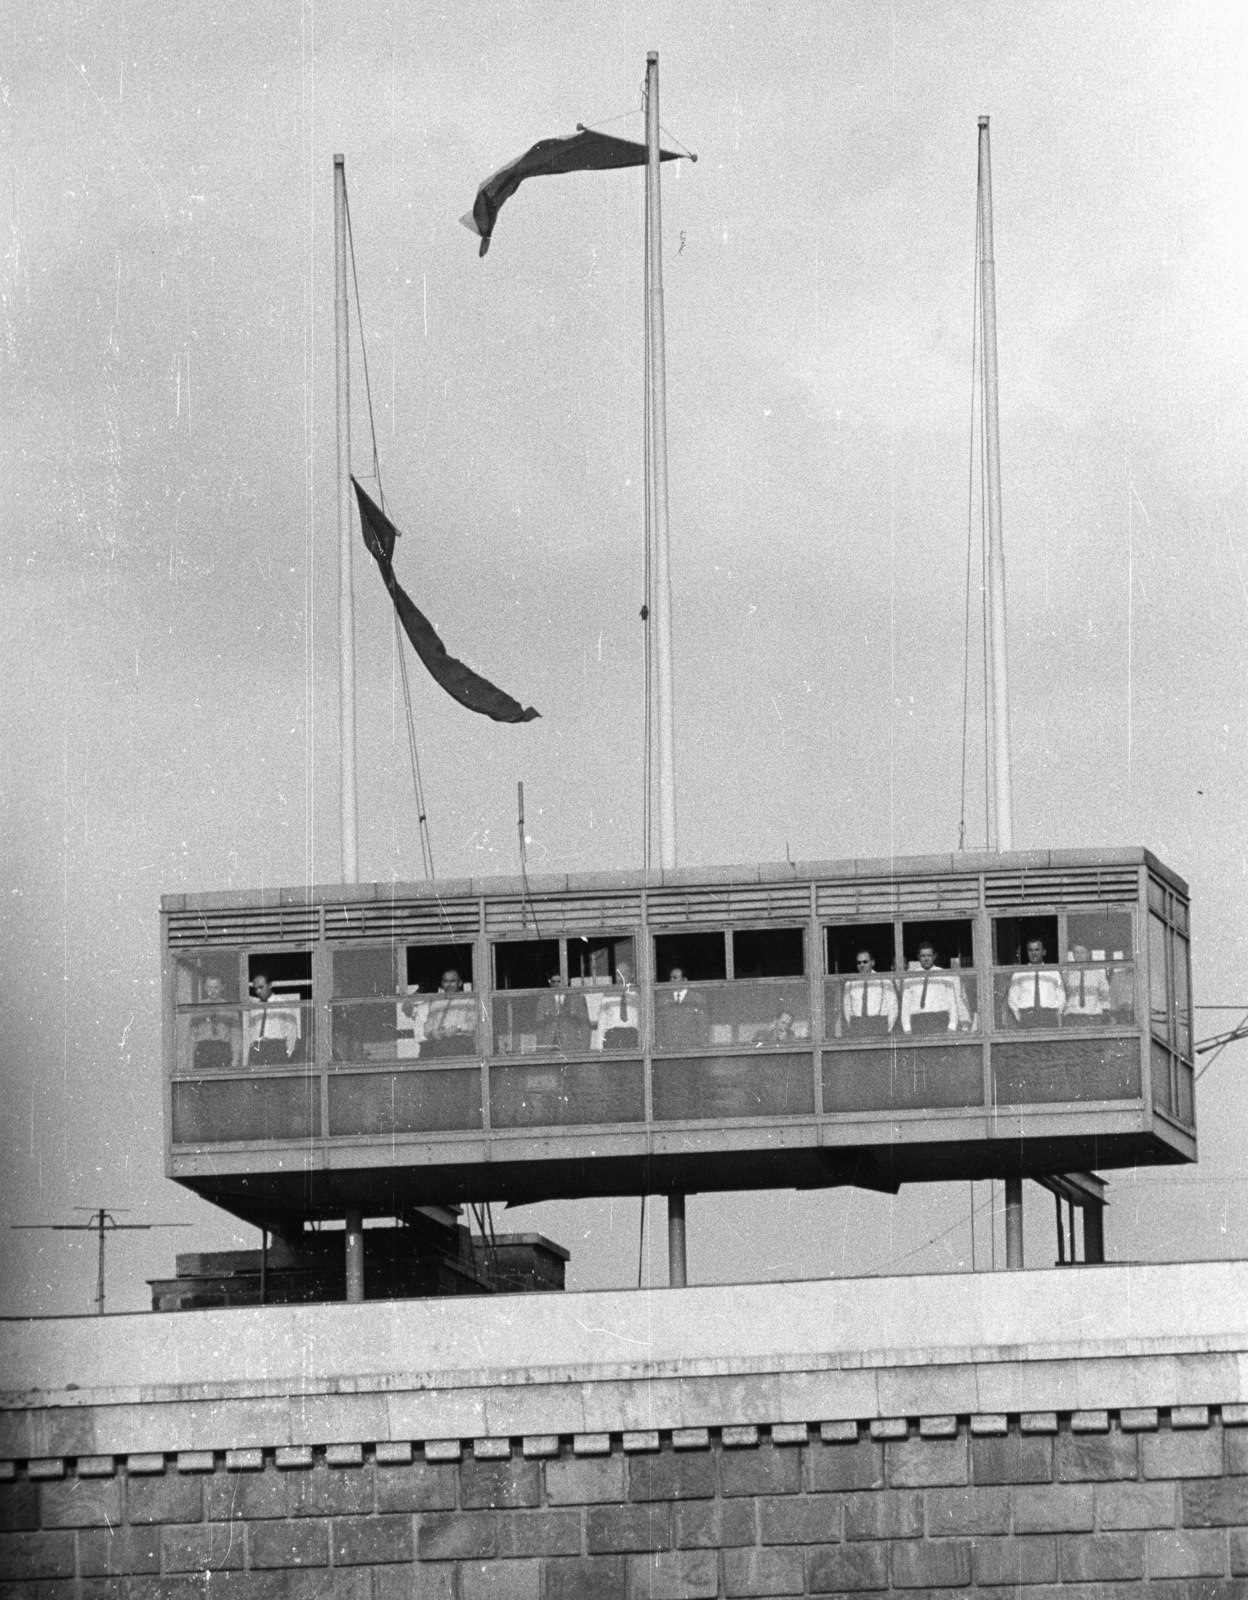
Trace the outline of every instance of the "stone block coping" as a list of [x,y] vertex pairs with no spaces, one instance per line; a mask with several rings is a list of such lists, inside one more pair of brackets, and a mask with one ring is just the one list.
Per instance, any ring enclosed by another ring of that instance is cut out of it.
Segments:
[[231,1472],[258,1471],[267,1458],[292,1469],[316,1458],[343,1469],[420,1450],[428,1462],[552,1454],[567,1442],[575,1456],[652,1450],[661,1437],[680,1449],[706,1449],[712,1433],[732,1449],[753,1449],[761,1439],[799,1446],[812,1429],[825,1443],[949,1436],[950,1418],[976,1435],[1078,1431],[1182,1429],[1248,1425],[1248,1262],[1213,1262],[573,1294],[232,1309],[184,1313],[0,1321],[0,1464],[20,1462],[27,1476],[55,1478],[73,1461],[129,1473],[206,1471],[208,1458]]

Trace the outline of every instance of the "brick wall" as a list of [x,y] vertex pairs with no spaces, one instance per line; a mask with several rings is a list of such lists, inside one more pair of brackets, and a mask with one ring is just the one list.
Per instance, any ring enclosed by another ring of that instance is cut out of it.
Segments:
[[678,1597],[953,1592],[1077,1600],[1143,1595],[1159,1600],[1248,1600],[1248,1404],[1106,1411],[955,1415],[504,1438],[64,1457],[0,1463],[0,1596],[252,1596],[437,1597],[441,1600],[674,1600]]

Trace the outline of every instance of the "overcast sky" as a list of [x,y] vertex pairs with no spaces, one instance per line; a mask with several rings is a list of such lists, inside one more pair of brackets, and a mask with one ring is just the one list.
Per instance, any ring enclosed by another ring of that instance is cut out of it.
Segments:
[[[952,851],[959,829],[977,115],[991,115],[1017,845],[1149,845],[1193,885],[1196,1001],[1248,1005],[1245,448],[1248,353],[1248,23],[1241,5],[828,3],[639,5],[11,4],[0,13],[2,286],[0,818],[3,822],[1,1210],[6,1221],[53,1222],[100,1203],[192,1230],[121,1237],[111,1249],[109,1307],[137,1310],[178,1249],[255,1245],[257,1236],[164,1179],[158,1004],[160,894],[333,880],[338,872],[332,154],[345,152],[383,485],[403,538],[397,572],[449,645],[543,717],[503,728],[458,709],[412,663],[416,713],[438,876],[515,870],[515,781],[524,779],[534,871],[639,865],[642,719],[642,174],[628,171],[533,181],[505,207],[486,261],[459,222],[482,178],[535,140],[590,123],[636,137],[646,49],[660,50],[663,126],[700,158],[665,167],[663,191],[679,836],[681,864]],[[689,1253],[693,1280],[969,1266],[972,1197],[965,1183],[885,1197],[844,1192],[691,1198]],[[1221,1056],[1198,1088],[1201,1163],[1182,1172],[1111,1173],[1108,1253],[1126,1259],[1243,1255],[1248,1247],[1248,1049]],[[420,877],[388,603],[360,548],[357,561],[361,876]],[[94,1251],[81,1237],[4,1231],[0,1239],[0,1313],[86,1311],[94,1291]],[[637,1200],[507,1213],[570,1246],[574,1287],[636,1281]],[[1053,1260],[1052,1201],[1028,1186],[1028,1260]],[[358,343],[353,418],[356,473],[372,472]],[[974,702],[968,842],[984,827]],[[991,1190],[977,1185],[977,1262],[987,1265]],[[1238,1015],[1200,1012],[1202,1035]]]

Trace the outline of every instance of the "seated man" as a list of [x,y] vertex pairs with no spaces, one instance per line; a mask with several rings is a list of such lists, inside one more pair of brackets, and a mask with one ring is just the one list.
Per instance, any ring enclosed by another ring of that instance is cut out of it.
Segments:
[[536,1013],[537,1050],[580,1055],[588,1052],[593,1031],[585,997],[582,993],[563,990],[560,971],[554,970],[548,976],[549,992],[537,996]]
[[1013,972],[1006,998],[1006,1011],[1016,1026],[1023,1028],[1052,1028],[1060,1025],[1066,997],[1060,970],[1045,966],[1046,948],[1042,940],[1034,938],[1027,942],[1028,967]]
[[710,1008],[705,996],[687,985],[683,968],[674,965],[669,971],[669,982],[673,987],[661,998],[656,1017],[656,1034],[659,1047],[665,1049],[699,1048],[709,1043],[710,1027]]
[[261,970],[254,975],[250,985],[256,998],[246,1015],[244,1032],[248,1065],[285,1065],[299,1052],[301,1025],[299,1005],[296,997],[275,992],[265,971]]
[[773,1020],[760,1026],[754,1034],[753,1041],[756,1048],[772,1045],[792,1044],[800,1038],[792,1011],[786,1008],[781,1008]]
[[935,951],[932,943],[925,941],[918,948],[918,971],[903,981],[900,1015],[903,1033],[920,1034],[957,1031],[959,1022],[958,981],[944,974],[935,964]]
[[1063,1018],[1065,1025],[1092,1026],[1109,1021],[1108,1013],[1112,1010],[1111,992],[1109,979],[1104,967],[1084,965],[1089,961],[1089,951],[1084,945],[1076,945],[1071,953],[1076,967],[1071,967],[1066,971],[1064,984],[1066,996]]
[[[202,1012],[191,1019],[189,1029],[193,1070],[198,1071],[227,1070],[239,1064],[241,1028],[237,1011],[221,1009]],[[224,999],[224,984],[220,976],[210,975],[204,979],[202,1001],[205,1006],[220,1007]]]
[[843,995],[842,1010],[847,1033],[858,1036],[881,1035],[891,1032],[897,1021],[899,1007],[892,980],[875,975],[874,959],[869,950],[861,949],[856,954],[857,977],[846,982]]
[[621,960],[616,963],[616,988],[602,993],[598,1022],[598,1034],[599,1048],[606,1051],[634,1050],[639,1047],[639,993],[633,982],[632,966],[626,961]]
[[430,1002],[424,1025],[424,1040],[420,1051],[423,1058],[474,1055],[476,1051],[476,1002],[472,995],[464,992],[461,976],[456,969],[447,969],[442,975],[438,993]]

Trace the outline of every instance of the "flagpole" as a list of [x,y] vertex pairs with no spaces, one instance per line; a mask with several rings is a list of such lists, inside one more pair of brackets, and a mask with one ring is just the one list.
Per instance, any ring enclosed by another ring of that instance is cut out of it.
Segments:
[[[339,549],[340,814],[342,879],[345,884],[358,883],[356,788],[355,670],[352,548],[346,192],[344,155],[334,154],[335,323],[337,426],[337,498]],[[345,1214],[345,1259],[346,1301],[360,1304],[364,1299],[363,1209],[353,1206]]]
[[[647,54],[646,93],[646,166],[647,252],[646,275],[649,346],[647,353],[650,481],[647,486],[653,542],[651,615],[654,627],[660,864],[664,870],[677,866],[675,794],[671,600],[666,440],[665,348],[662,276],[658,54],[654,50]],[[669,1280],[672,1286],[685,1286],[687,1279],[685,1193],[673,1191],[668,1197]]]
[[355,670],[352,553],[348,296],[345,164],[343,154],[334,155],[335,329],[337,425],[337,504],[339,547],[339,629],[341,874],[344,884],[358,883],[356,788]]
[[652,51],[647,56],[646,120],[647,279],[650,342],[648,400],[651,423],[651,481],[649,487],[654,545],[653,580],[653,616],[655,628],[660,864],[664,869],[676,867],[676,832],[671,603],[666,436],[665,353],[661,237],[658,53]]
[[[1000,851],[1013,849],[1010,745],[1004,555],[1003,545],[999,451],[998,385],[989,117],[981,116],[978,121],[980,237],[980,290],[984,379],[983,388],[988,514],[989,606],[994,772],[993,800],[995,848]],[[1024,1265],[1022,1177],[1005,1178],[1006,1269],[1021,1269]]]

